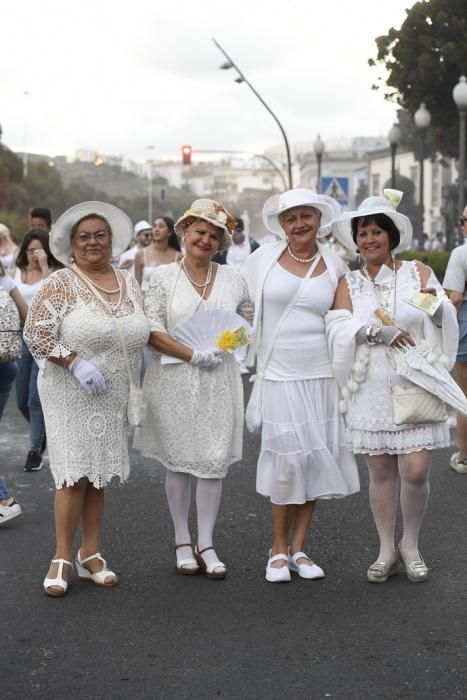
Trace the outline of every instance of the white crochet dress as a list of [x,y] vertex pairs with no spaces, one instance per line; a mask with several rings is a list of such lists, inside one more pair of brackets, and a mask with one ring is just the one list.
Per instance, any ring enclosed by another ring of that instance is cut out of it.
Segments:
[[[129,390],[129,383],[119,334],[116,325],[116,318],[126,340],[130,364],[135,367],[149,336],[149,323],[143,312],[141,292],[135,279],[125,271],[120,271],[124,275],[126,290],[119,305],[111,305],[114,311],[113,316],[82,281],[69,269],[57,271],[45,280],[29,311],[25,328],[25,339],[41,368],[38,385],[46,425],[50,466],[57,487],[71,486],[84,476],[97,488],[103,487],[116,475],[123,481],[128,477],[129,469],[126,410]],[[71,371],[46,360],[49,356],[65,355],[74,350],[79,356],[93,363],[104,376],[107,391],[97,396],[87,394]]]
[[[397,383],[397,375],[390,371],[388,360],[388,349],[386,345],[375,345],[370,348],[366,379],[361,384],[349,403],[347,415],[348,441],[350,449],[355,453],[374,454],[403,454],[424,449],[433,449],[449,446],[449,431],[445,423],[435,423],[404,427],[397,426],[393,421],[391,383]],[[369,324],[380,324],[372,312],[379,306],[392,313],[394,294],[394,281],[393,272],[383,265],[375,280],[377,295],[376,297],[373,285],[360,271],[354,271],[347,274],[346,279],[353,307],[353,314]],[[420,289],[420,279],[416,262],[403,262],[396,275],[396,298],[395,323],[397,327],[409,331],[419,340],[424,339],[424,325],[426,314],[404,301],[412,291]]]
[[[242,451],[244,411],[242,382],[239,369],[233,354],[226,354],[221,365],[210,371],[193,367],[190,363],[161,364],[161,355],[152,350],[142,387],[148,402],[148,417],[143,427],[135,432],[134,446],[146,456],[156,459],[171,471],[188,473],[200,478],[221,478],[226,476],[229,465],[241,459]],[[215,280],[208,301],[202,301],[177,263],[157,266],[145,296],[145,311],[151,322],[151,331],[170,332],[180,320],[199,310],[218,308],[236,311],[249,321],[253,319],[253,309],[244,280],[236,271],[226,266],[218,266]]]

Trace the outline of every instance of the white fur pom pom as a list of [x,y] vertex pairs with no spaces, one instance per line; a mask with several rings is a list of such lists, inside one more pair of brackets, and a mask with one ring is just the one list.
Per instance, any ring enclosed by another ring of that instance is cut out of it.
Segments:
[[347,412],[347,403],[345,399],[343,399],[339,401],[339,412],[343,414]]
[[449,360],[444,354],[440,354],[438,358],[439,362],[441,363],[443,367],[448,368],[450,364]]
[[347,387],[343,387],[341,392],[344,399],[348,399],[350,396],[350,392]]
[[358,369],[353,372],[352,376],[353,380],[359,383],[361,383],[364,381],[366,377],[366,373],[365,368],[361,369],[358,368]]
[[358,391],[358,384],[354,381],[352,379],[348,381],[347,386],[349,390],[352,393],[356,393],[354,392]]

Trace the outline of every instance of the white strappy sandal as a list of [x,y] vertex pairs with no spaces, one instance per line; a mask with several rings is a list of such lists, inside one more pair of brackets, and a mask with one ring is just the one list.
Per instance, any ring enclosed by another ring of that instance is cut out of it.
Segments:
[[59,559],[53,559],[51,563],[58,563],[59,565],[56,578],[52,578],[46,577],[43,583],[44,589],[47,595],[54,597],[60,597],[64,596],[68,588],[68,582],[63,579],[63,569],[64,565],[68,565],[73,569],[73,563],[67,560],[61,558]]
[[[94,582],[97,585],[103,587],[114,587],[118,582],[116,574],[112,571],[107,569],[107,564],[104,558],[98,553],[89,556],[82,560],[80,554],[79,550],[75,562],[79,577],[82,580],[86,580]],[[102,563],[102,569],[94,574],[82,565],[93,559],[99,559]],[[106,582],[106,579],[110,576],[115,578],[110,582]]]

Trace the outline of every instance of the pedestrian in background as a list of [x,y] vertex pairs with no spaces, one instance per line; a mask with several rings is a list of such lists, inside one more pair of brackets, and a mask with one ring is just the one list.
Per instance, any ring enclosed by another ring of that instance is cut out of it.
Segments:
[[[28,472],[38,471],[43,467],[43,461],[42,456],[46,446],[46,433],[42,408],[37,386],[38,366],[25,342],[23,340],[22,353],[18,365],[18,371],[16,379],[16,400],[18,408],[23,416],[29,424],[29,449],[23,469]],[[29,307],[42,285],[43,282],[58,264],[51,253],[49,245],[49,235],[42,230],[36,228],[28,232],[21,243],[16,260],[16,266],[10,270],[19,290]]]
[[325,335],[324,315],[331,307],[339,279],[348,268],[329,246],[318,241],[320,228],[328,226],[340,211],[340,205],[331,198],[306,189],[296,189],[271,197],[263,206],[263,221],[267,229],[280,238],[279,242],[263,245],[249,257],[242,271],[255,304],[255,341],[249,363],[257,356],[256,380],[247,410],[247,424],[250,429],[261,429],[261,450],[257,467],[256,490],[270,499],[272,506],[272,544],[266,568],[266,579],[271,582],[291,581],[290,570],[307,579],[323,578],[325,572],[305,554],[305,544],[317,498],[340,498],[359,491],[358,471],[353,456],[345,447],[345,425],[338,409],[338,386],[333,376]]
[[129,273],[135,275],[135,257],[137,252],[147,247],[152,241],[152,227],[146,220],[141,220],[136,223],[134,229],[134,236],[135,244],[126,251],[119,257],[118,264],[119,269],[127,269]]
[[[24,322],[26,318],[28,308],[26,303],[19,292],[16,282],[8,274],[0,261],[0,419],[1,419],[12,388],[17,371],[17,360],[21,355],[20,319]],[[12,519],[21,515],[22,511],[21,507],[9,492],[4,479],[0,477],[0,526]]]
[[[229,466],[241,459],[243,434],[243,388],[238,367],[232,354],[193,349],[173,338],[171,334],[176,324],[199,310],[222,309],[236,311],[248,320],[252,318],[252,308],[245,282],[237,272],[228,266],[219,266],[211,261],[212,256],[230,246],[236,219],[219,203],[208,198],[195,201],[177,222],[176,230],[182,237],[186,253],[181,261],[159,267],[153,273],[145,298],[145,310],[151,324],[150,345],[158,352],[152,352],[142,388],[148,401],[148,415],[145,423],[135,436],[135,446],[144,456],[154,458],[167,469],[165,488],[175,532],[176,569],[182,575],[193,575],[200,570],[213,579],[223,579],[227,568],[219,559],[214,548],[213,534],[221,499],[223,478],[227,475]],[[198,538],[194,559],[188,521],[193,478],[196,482],[196,498]],[[161,353],[176,359],[175,363],[162,363]]]
[[[450,291],[450,298],[457,311],[459,327],[459,341],[454,371],[457,382],[467,396],[467,205],[459,221],[464,234],[464,244],[454,249],[450,255],[443,282],[443,287]],[[458,412],[457,417],[457,436],[459,451],[451,455],[450,466],[459,473],[467,473],[467,417]]]
[[11,237],[10,231],[7,226],[0,222],[0,262],[5,269],[12,267],[18,251],[18,246],[14,242]]
[[162,264],[169,264],[182,258],[180,244],[174,228],[174,221],[169,217],[159,217],[155,219],[152,231],[152,240],[151,244],[142,250],[138,251],[135,257],[135,276],[139,284],[144,295],[148,287],[152,275],[158,266]]
[[[380,584],[399,571],[399,559],[410,581],[421,582],[428,578],[428,569],[418,549],[418,539],[429,496],[429,474],[432,450],[449,445],[449,431],[445,421],[396,424],[393,406],[392,387],[398,384],[398,375],[391,365],[388,349],[427,340],[449,356],[458,334],[454,310],[430,268],[417,261],[396,261],[395,254],[409,248],[412,235],[411,221],[395,209],[403,194],[390,190],[381,197],[369,197],[362,202],[357,211],[346,212],[335,222],[334,235],[346,248],[358,250],[365,262],[362,270],[350,272],[340,280],[333,308],[327,319],[334,371],[345,391],[347,414],[348,444],[355,454],[364,454],[370,473],[370,503],[380,541],[379,555],[367,572],[368,581]],[[442,304],[433,318],[407,301],[411,294],[418,291],[438,294]],[[398,502],[397,486],[398,476],[401,482],[400,499],[403,521],[403,533],[397,552],[395,546],[395,525]]]
[[56,551],[44,583],[46,594],[59,597],[66,593],[71,569],[73,540],[80,522],[82,538],[75,562],[79,577],[110,588],[117,583],[117,576],[110,570],[101,554],[101,526],[104,503],[104,488],[114,476],[125,482],[129,473],[127,435],[128,373],[132,373],[149,335],[149,325],[144,315],[140,290],[134,278],[125,271],[116,271],[110,262],[127,248],[132,235],[132,222],[121,209],[102,202],[86,202],[73,207],[59,217],[50,234],[51,248],[57,259],[67,267],[48,278],[31,305],[25,328],[25,338],[35,357],[42,365],[39,377],[39,389],[48,432],[50,466],[56,487],[55,504]]
[[39,229],[43,230],[47,234],[50,232],[52,224],[52,218],[51,213],[49,209],[44,207],[34,207],[30,209],[28,217],[28,223],[29,229]]

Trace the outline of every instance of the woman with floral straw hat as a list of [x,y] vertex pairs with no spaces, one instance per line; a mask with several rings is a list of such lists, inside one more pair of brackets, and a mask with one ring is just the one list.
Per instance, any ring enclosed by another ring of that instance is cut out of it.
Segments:
[[80,522],[82,538],[76,561],[79,577],[100,586],[111,587],[117,583],[117,577],[108,567],[100,553],[101,529],[104,501],[104,488],[114,476],[126,481],[129,473],[127,434],[127,407],[129,396],[129,378],[148,340],[149,324],[143,312],[141,292],[135,279],[126,271],[117,271],[111,264],[111,260],[125,251],[132,237],[132,223],[123,211],[109,204],[91,201],[75,205],[59,217],[50,234],[50,248],[57,259],[67,267],[48,276],[30,307],[25,328],[25,339],[41,368],[38,384],[47,429],[50,465],[56,488],[55,503],[56,551],[44,583],[45,592],[51,596],[63,596],[67,591],[70,572],[73,566],[72,551],[74,535]]
[[[452,366],[456,346],[457,326],[454,310],[430,268],[417,261],[396,261],[395,254],[410,247],[412,225],[406,216],[396,210],[403,192],[385,190],[384,195],[366,198],[356,211],[346,212],[334,224],[334,236],[349,250],[358,250],[364,261],[362,270],[350,272],[340,280],[333,309],[327,316],[327,330],[335,374],[342,388],[342,410],[347,412],[348,441],[350,449],[365,456],[370,473],[370,502],[380,541],[380,550],[376,561],[368,568],[367,577],[370,582],[381,583],[398,572],[400,558],[410,581],[421,582],[428,578],[428,569],[418,550],[418,537],[429,495],[429,473],[432,450],[449,445],[449,433],[440,410],[438,419],[435,413],[402,418],[395,399],[404,388],[392,364],[389,349],[430,343],[432,356],[446,355],[445,362]],[[397,552],[394,544],[398,477],[401,483],[400,500],[403,522],[403,534]],[[427,313],[418,293],[436,295],[440,304],[433,317]]]
[[[236,220],[219,202],[208,199],[197,199],[174,225],[184,242],[185,256],[179,261],[157,267],[145,295],[145,310],[151,324],[150,344],[153,348],[142,388],[149,404],[147,420],[135,436],[135,446],[143,455],[156,459],[166,467],[166,494],[175,532],[176,571],[184,575],[192,575],[201,571],[214,580],[225,578],[226,567],[218,558],[213,545],[213,533],[221,498],[222,482],[230,465],[241,459],[243,432],[243,389],[239,370],[233,355],[216,351],[205,351],[187,346],[174,338],[172,333],[177,323],[198,311],[221,309],[237,312],[248,319],[253,313],[246,285],[240,274],[230,267],[217,265],[211,261],[212,255],[229,247]],[[196,482],[198,539],[194,558],[188,524],[191,490],[193,478]]]
[[262,246],[249,257],[242,271],[255,304],[255,342],[248,359],[250,365],[257,356],[257,372],[251,398],[247,408],[247,426],[253,430],[261,429],[261,450],[257,467],[257,492],[271,499],[273,540],[266,569],[266,579],[271,582],[291,581],[290,570],[307,579],[323,578],[325,572],[304,553],[305,543],[317,498],[341,498],[359,490],[358,474],[354,458],[345,447],[345,425],[338,409],[338,388],[333,376],[325,336],[324,315],[332,305],[338,281],[348,268],[329,247],[318,240],[340,212],[340,205],[332,198],[304,189],[295,189],[270,197],[262,208],[265,227],[281,239],[277,243]]

